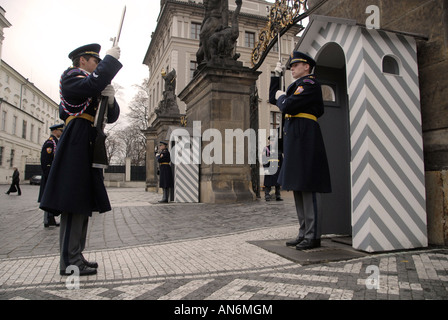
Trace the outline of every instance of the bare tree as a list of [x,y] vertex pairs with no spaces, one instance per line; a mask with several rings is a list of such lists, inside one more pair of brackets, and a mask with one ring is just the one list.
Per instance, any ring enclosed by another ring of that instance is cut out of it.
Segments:
[[146,147],[146,141],[145,137],[141,134],[140,129],[131,125],[118,131],[114,134],[114,140],[120,141],[121,150],[121,154],[122,158],[131,158],[131,165],[145,165]]
[[134,97],[129,106],[130,111],[126,114],[128,118],[132,124],[140,129],[147,129],[149,125],[148,121],[149,99],[150,94],[149,93],[149,78],[145,78],[141,85],[135,85],[135,87],[139,89],[137,93]]
[[124,159],[122,155],[122,144],[120,140],[117,135],[114,133],[109,135],[106,141],[106,149],[108,157],[110,163],[124,163]]
[[147,129],[148,123],[147,111],[149,106],[149,94],[148,83],[149,79],[144,79],[141,85],[135,85],[138,89],[137,93],[129,104],[129,111],[124,116],[130,124],[124,128],[113,127],[108,130],[107,148],[110,162],[123,163],[125,158],[130,157],[132,165],[144,165],[146,158],[146,139],[141,130]]

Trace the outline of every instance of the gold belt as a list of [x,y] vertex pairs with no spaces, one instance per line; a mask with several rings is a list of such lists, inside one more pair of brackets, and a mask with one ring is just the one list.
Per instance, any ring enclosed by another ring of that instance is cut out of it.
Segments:
[[71,121],[76,118],[82,118],[87,120],[93,123],[94,123],[94,116],[84,113],[83,114],[76,116],[70,116],[66,119],[65,123],[66,127],[69,123]]
[[168,165],[171,163],[167,162],[162,162],[164,163],[160,163],[160,165]]
[[300,113],[296,115],[291,115],[287,114],[286,113],[285,118],[305,118],[310,119],[316,121],[317,121],[317,117],[311,114],[305,113]]

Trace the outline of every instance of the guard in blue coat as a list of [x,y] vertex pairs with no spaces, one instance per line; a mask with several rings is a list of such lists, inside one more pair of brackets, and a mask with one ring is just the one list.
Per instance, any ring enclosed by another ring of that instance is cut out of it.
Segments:
[[60,118],[65,121],[65,129],[58,144],[58,149],[54,159],[40,205],[41,209],[61,216],[60,237],[60,275],[68,275],[67,266],[78,266],[80,275],[96,274],[97,262],[90,262],[85,259],[82,253],[85,247],[88,219],[94,210],[102,213],[111,210],[109,199],[104,185],[102,169],[92,168],[93,154],[93,148],[97,132],[93,125],[94,119],[102,96],[108,97],[108,106],[107,123],[114,123],[119,117],[120,109],[114,97],[115,91],[110,83],[123,65],[118,61],[120,54],[120,47],[114,47],[108,50],[103,60],[99,57],[100,44],[89,44],[76,49],[68,54],[74,65],[63,72],[60,82]]
[[291,74],[296,81],[291,84],[285,93],[279,90],[279,76],[284,68],[279,62],[275,70],[277,76],[271,78],[270,91],[270,103],[277,105],[284,115],[283,142],[284,159],[278,181],[284,190],[293,190],[296,209],[300,226],[297,238],[287,242],[288,246],[295,246],[299,250],[314,248],[320,246],[322,212],[321,207],[321,193],[331,192],[331,185],[329,169],[323,137],[317,119],[323,115],[324,109],[321,86],[313,74],[311,73],[316,64],[312,58],[301,52],[293,52],[290,61]]
[[[64,124],[63,123],[59,124],[55,124],[50,127],[51,135],[44,143],[41,150],[41,162],[42,176],[38,198],[38,202],[40,202],[42,197],[49,174],[54,158],[54,156],[57,150],[57,144],[60,137],[63,131]],[[44,214],[44,227],[55,226],[59,226],[55,219],[54,215],[52,213],[45,211]]]
[[174,188],[174,181],[171,166],[171,162],[170,153],[167,148],[168,143],[161,141],[159,145],[159,151],[156,155],[156,158],[159,164],[159,170],[160,176],[159,187],[163,189],[163,195],[162,200],[158,201],[161,203],[168,203],[169,199],[169,194],[170,188]]
[[264,149],[262,155],[262,159],[264,170],[264,179],[265,201],[271,201],[271,197],[270,193],[273,186],[275,187],[275,197],[276,201],[284,201],[281,197],[281,187],[278,181],[279,174],[283,159],[283,153],[279,150],[278,143],[278,139],[273,136],[268,137],[269,143]]

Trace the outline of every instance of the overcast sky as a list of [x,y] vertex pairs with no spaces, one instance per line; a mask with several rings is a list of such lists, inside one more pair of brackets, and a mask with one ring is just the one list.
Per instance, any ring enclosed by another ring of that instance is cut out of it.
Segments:
[[151,39],[151,33],[155,30],[160,9],[160,0],[4,0],[0,0],[0,5],[6,12],[5,17],[13,26],[4,29],[4,38],[2,52],[2,59],[57,103],[59,103],[58,84],[62,72],[71,65],[68,55],[72,50],[80,46],[91,43],[99,43],[102,47],[100,54],[102,58],[113,43],[109,39],[115,36],[117,32],[123,8],[126,4],[126,15],[120,40],[121,54],[120,60],[123,67],[113,81],[125,88],[122,96],[117,97],[121,106],[125,107],[135,94],[134,84],[141,84],[142,80],[148,76],[148,67],[142,63]]

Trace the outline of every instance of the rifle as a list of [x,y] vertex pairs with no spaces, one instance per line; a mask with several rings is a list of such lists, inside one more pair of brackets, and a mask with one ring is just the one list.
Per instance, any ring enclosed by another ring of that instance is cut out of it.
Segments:
[[[92,168],[100,168],[104,169],[108,167],[109,163],[105,143],[107,136],[104,132],[104,128],[107,121],[108,97],[101,96],[101,101],[95,117],[94,124],[95,129],[96,127],[97,135],[95,141],[93,152],[93,159]],[[111,39],[113,42],[113,47],[118,45],[119,40],[123,24],[126,11],[126,5],[123,10],[117,36]]]

